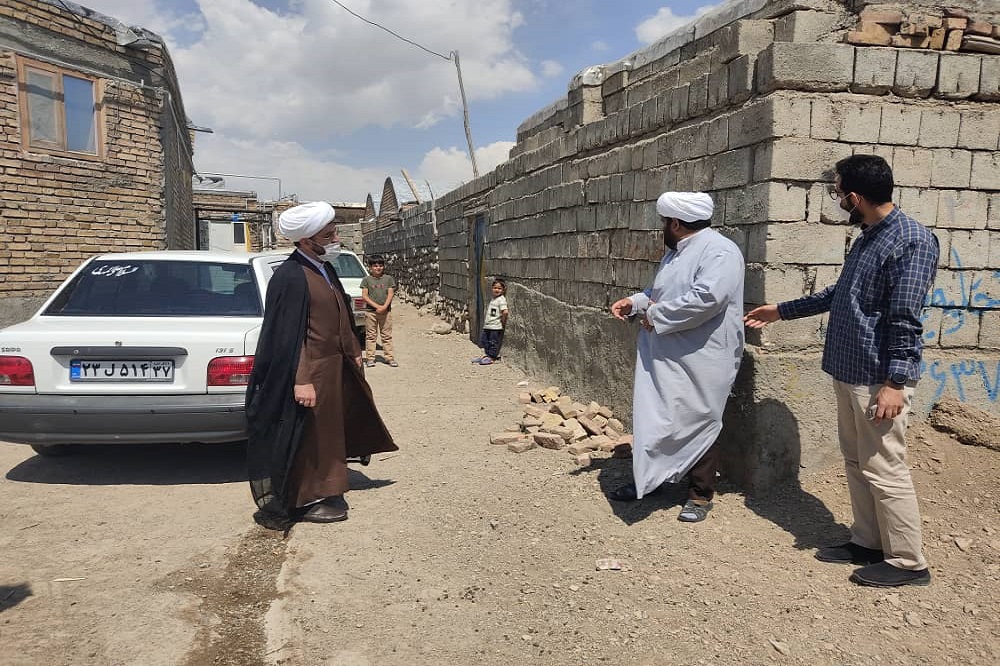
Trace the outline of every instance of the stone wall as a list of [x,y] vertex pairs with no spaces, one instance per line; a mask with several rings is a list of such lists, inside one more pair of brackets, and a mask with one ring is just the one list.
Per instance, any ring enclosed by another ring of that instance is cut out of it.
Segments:
[[430,204],[410,208],[401,213],[401,221],[391,226],[371,230],[364,237],[364,249],[367,257],[381,253],[386,259],[386,272],[397,280],[399,296],[420,307],[435,302],[440,291],[438,240],[430,214]]
[[[59,3],[42,0],[8,0],[0,4],[0,250],[0,326],[29,317],[51,291],[87,257],[100,252],[194,247],[195,232],[191,204],[191,145],[188,130],[180,126],[185,116],[167,51],[158,40],[149,49],[127,51],[116,43],[110,20],[71,4],[79,13],[72,13]],[[18,57],[96,79],[103,90],[99,129],[105,148],[100,158],[87,158],[65,153],[29,150],[22,145],[22,118],[18,105],[17,74]],[[141,31],[145,37],[156,39],[155,35]]]
[[[739,245],[747,260],[746,307],[810,294],[834,282],[856,232],[827,193],[834,161],[864,151],[883,155],[895,169],[899,206],[935,231],[942,245],[942,264],[925,312],[926,374],[917,395],[918,416],[943,394],[1000,413],[1000,165],[996,154],[1000,129],[1000,55],[851,45],[844,38],[860,24],[857,10],[873,3],[745,0],[724,5],[646,49],[576,76],[566,97],[523,122],[509,162],[436,201],[441,314],[455,321],[467,317],[475,301],[470,230],[478,214],[486,215],[485,273],[507,278],[511,312],[504,357],[572,391],[629,412],[636,330],[608,318],[608,303],[646,286],[664,249],[653,202],[663,190],[705,190],[717,201],[713,225]],[[770,326],[763,334],[749,334],[747,354],[728,409],[722,442],[729,454],[727,473],[745,487],[761,490],[796,475],[800,467],[822,467],[838,460],[831,383],[818,367],[826,319],[817,317]],[[386,254],[400,241],[381,229]],[[914,5],[891,5],[909,17]],[[417,215],[426,223],[431,211],[424,207]],[[981,3],[971,0],[966,8],[978,12]]]

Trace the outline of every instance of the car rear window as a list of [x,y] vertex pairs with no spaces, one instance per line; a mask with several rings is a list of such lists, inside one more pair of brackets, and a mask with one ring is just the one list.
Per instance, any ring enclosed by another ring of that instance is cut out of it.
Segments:
[[363,278],[366,274],[362,265],[356,256],[348,254],[340,254],[332,263],[340,278]]
[[92,261],[62,289],[43,314],[50,315],[79,316],[235,316],[258,317],[262,315],[262,305],[250,265],[188,261],[136,260]]

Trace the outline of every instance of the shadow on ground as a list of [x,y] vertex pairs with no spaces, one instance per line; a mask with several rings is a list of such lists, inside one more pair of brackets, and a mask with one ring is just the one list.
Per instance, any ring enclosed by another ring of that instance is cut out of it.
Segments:
[[687,498],[687,483],[673,484],[663,484],[655,493],[645,496],[641,501],[629,502],[614,501],[607,497],[612,491],[632,481],[632,464],[631,459],[606,458],[593,460],[590,466],[576,470],[572,474],[580,474],[597,472],[601,492],[608,502],[614,515],[629,526],[645,519],[655,512],[684,504]]
[[80,446],[67,455],[56,457],[34,456],[17,465],[6,474],[7,480],[34,483],[84,485],[164,485],[187,484],[222,484],[247,480],[245,444],[205,444]]
[[800,549],[811,549],[846,542],[850,537],[849,528],[836,520],[832,513],[821,500],[803,489],[797,482],[791,482],[762,497],[749,496],[745,498],[745,505],[759,516],[770,521],[790,534],[795,538],[795,548]]
[[0,612],[12,608],[32,595],[31,587],[26,582],[12,585],[0,585]]

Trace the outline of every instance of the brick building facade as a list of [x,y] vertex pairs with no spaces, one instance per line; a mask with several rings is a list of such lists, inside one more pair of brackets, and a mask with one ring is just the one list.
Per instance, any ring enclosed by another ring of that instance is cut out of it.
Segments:
[[161,38],[140,28],[129,28],[115,20],[69,2],[50,0],[4,0],[0,5],[0,275],[0,324],[9,324],[31,315],[41,302],[88,255],[111,250],[195,249],[197,241],[192,211],[193,141],[170,56]]

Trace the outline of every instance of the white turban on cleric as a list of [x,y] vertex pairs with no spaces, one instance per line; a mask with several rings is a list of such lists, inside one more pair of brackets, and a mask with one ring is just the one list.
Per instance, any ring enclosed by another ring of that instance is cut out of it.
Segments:
[[294,242],[310,237],[316,234],[333,221],[335,216],[335,209],[328,203],[320,201],[297,205],[281,213],[278,220],[278,229],[282,235]]
[[710,196],[702,192],[663,192],[656,202],[656,209],[658,214],[663,217],[675,218],[687,223],[708,220],[712,217],[714,210],[714,205]]

